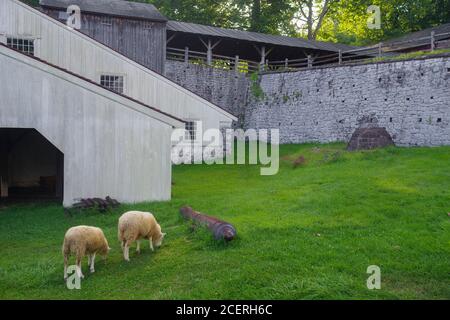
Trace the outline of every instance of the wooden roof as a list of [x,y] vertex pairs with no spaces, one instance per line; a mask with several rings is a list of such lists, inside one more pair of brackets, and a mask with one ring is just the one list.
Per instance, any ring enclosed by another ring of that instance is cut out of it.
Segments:
[[40,0],[40,5],[43,7],[65,10],[71,5],[76,5],[80,7],[81,11],[100,14],[125,17],[130,18],[166,22],[167,18],[158,11],[154,5],[146,3],[133,2],[122,0],[44,0]]
[[300,48],[325,51],[338,52],[339,50],[346,51],[356,48],[351,46],[328,42],[314,41],[301,38],[297,38],[275,35],[266,34],[254,32],[222,28],[191,23],[175,21],[169,21],[167,25],[167,30],[175,32],[179,32],[224,38],[234,39],[257,43]]
[[384,42],[386,44],[393,44],[401,42],[413,41],[418,43],[422,42],[429,43],[428,39],[431,35],[431,32],[435,31],[435,36],[440,40],[450,38],[450,23],[445,24],[434,27],[429,28],[419,31],[410,33],[401,37],[392,39]]

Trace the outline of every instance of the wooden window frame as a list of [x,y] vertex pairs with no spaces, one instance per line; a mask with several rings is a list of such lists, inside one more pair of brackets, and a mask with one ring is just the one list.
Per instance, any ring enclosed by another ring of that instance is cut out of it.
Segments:
[[[99,84],[111,91],[121,94],[124,94],[126,86],[125,85],[126,79],[125,75],[121,74],[116,74],[104,72],[105,73],[101,73],[99,77],[100,79]],[[118,78],[119,79],[114,79],[114,78]]]

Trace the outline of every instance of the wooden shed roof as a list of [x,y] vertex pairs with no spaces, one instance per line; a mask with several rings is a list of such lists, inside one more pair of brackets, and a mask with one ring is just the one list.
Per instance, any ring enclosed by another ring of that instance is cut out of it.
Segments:
[[166,22],[167,18],[158,11],[154,5],[146,3],[133,2],[122,0],[45,0],[40,0],[40,4],[42,7],[46,7],[66,10],[68,6],[73,5],[79,6],[82,12],[96,13],[100,14],[118,16],[139,19]]
[[191,23],[175,21],[169,21],[167,25],[167,30],[175,32],[179,32],[224,38],[234,39],[257,43],[268,44],[309,49],[336,52],[340,50],[344,51],[351,50],[355,48],[350,46],[336,43],[325,42],[308,40],[300,38],[296,38],[283,36],[266,34],[254,32],[222,28]]
[[394,44],[400,42],[412,41],[417,42],[423,41],[429,44],[429,39],[423,39],[431,36],[431,32],[435,31],[435,36],[441,39],[446,39],[450,38],[450,22],[445,24],[434,27],[429,28],[419,31],[410,33],[401,37],[392,39],[384,42],[386,44]]

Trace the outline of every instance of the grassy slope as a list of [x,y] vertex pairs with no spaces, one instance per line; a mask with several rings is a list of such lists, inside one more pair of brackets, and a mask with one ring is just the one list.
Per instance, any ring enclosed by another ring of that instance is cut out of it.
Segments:
[[[450,298],[450,220],[447,214],[450,210],[450,148],[385,149],[372,152],[346,153],[341,144],[323,146],[299,145],[282,146],[283,163],[279,175],[262,178],[256,166],[182,166],[174,168],[173,200],[168,203],[156,203],[128,206],[108,215],[85,213],[67,219],[58,206],[42,205],[0,208],[0,298],[88,298],[163,299],[192,298],[305,299]],[[89,275],[84,261],[85,278],[80,291],[67,291],[62,279],[61,242],[66,229],[79,223],[103,227],[113,249],[107,261],[98,260],[95,274]],[[161,249],[152,255],[146,245],[141,256],[131,253],[131,264],[122,260],[116,233],[117,218],[126,209],[140,209],[153,211],[168,235]],[[186,203],[206,213],[214,214],[235,224],[240,238],[228,245],[213,242],[206,231],[193,232],[179,217],[178,208]],[[370,291],[366,289],[366,267],[374,263],[382,268],[382,290]],[[289,162],[300,154],[306,157],[308,164],[294,170]]]

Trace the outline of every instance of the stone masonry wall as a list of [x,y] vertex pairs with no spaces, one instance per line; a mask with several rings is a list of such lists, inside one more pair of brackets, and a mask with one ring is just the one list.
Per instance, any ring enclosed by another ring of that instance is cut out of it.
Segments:
[[264,94],[261,99],[250,93],[245,115],[245,128],[279,128],[281,143],[348,141],[355,129],[368,123],[386,128],[398,146],[427,146],[450,145],[450,57],[437,57],[433,58],[391,62],[383,62],[361,65],[334,67],[303,71],[267,74],[260,75],[260,86]]
[[166,76],[175,82],[228,111],[239,118],[239,122],[238,126],[241,126],[243,122],[244,108],[247,102],[250,84],[250,80],[245,74],[232,71],[217,69],[203,65],[187,64],[182,62],[166,60]]

